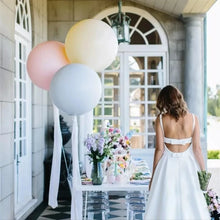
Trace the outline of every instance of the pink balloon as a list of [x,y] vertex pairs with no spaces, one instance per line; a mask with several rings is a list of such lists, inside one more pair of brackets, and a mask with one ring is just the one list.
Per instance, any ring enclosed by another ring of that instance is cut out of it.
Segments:
[[27,70],[32,82],[41,88],[47,90],[49,90],[51,81],[55,73],[61,68],[66,65],[70,63],[66,55],[64,45],[63,43],[55,41],[48,41],[37,45],[35,48],[33,48],[28,57],[27,62]]

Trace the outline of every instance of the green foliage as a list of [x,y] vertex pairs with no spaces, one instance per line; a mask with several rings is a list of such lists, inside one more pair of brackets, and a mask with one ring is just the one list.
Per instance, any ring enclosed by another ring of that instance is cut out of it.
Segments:
[[206,191],[209,183],[209,181],[211,177],[211,173],[204,171],[198,171],[197,174],[198,172],[199,183],[200,181],[200,186],[201,190]]
[[220,150],[209,150],[208,153],[208,159],[220,159]]
[[216,116],[220,116],[220,87],[218,84],[216,87],[216,93],[214,94],[211,89],[212,88],[208,87],[208,92],[207,90],[208,96],[208,113],[211,115]]

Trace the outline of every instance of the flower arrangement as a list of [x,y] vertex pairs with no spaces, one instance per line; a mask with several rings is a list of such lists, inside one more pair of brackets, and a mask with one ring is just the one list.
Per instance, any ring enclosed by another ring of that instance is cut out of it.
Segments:
[[109,155],[111,151],[110,150],[110,146],[108,146],[105,144],[105,140],[102,134],[98,133],[96,134],[92,134],[88,135],[85,141],[85,146],[86,146],[89,153],[88,154],[88,155],[93,163],[94,161],[98,162],[102,162],[104,158],[105,158]]
[[212,217],[217,217],[217,220],[219,216],[220,218],[220,201],[216,193],[211,189],[210,189],[205,193],[204,194],[209,211]]
[[125,183],[129,179],[129,175],[130,153],[131,143],[130,139],[134,132],[135,131],[131,131],[126,134],[127,135],[122,135],[122,133],[120,129],[107,126],[107,128],[102,131],[102,133],[105,139],[105,145],[110,147],[111,151],[111,153],[108,158],[106,165],[106,169],[105,169],[107,177],[107,181],[110,183],[118,182]]
[[105,147],[106,147],[110,148],[112,155],[121,154],[127,154],[129,151],[131,144],[130,138],[133,133],[133,131],[130,131],[127,135],[123,136],[121,130],[118,128],[113,128],[108,125],[107,124],[107,128],[102,131],[101,130],[101,135],[104,137],[105,141]]
[[107,125],[107,127],[100,132],[100,133],[88,135],[85,141],[85,147],[86,145],[88,151],[88,155],[93,163],[93,164],[97,162],[101,162],[105,159],[107,159],[106,161],[105,168],[107,176],[114,176],[114,178],[125,173],[128,167],[130,157],[130,153],[129,151],[131,146],[131,142],[130,139],[133,134],[133,131],[128,132],[126,135],[122,135],[122,131],[118,128],[114,128],[109,125]]
[[107,128],[103,129],[100,133],[93,134],[89,134],[86,139],[85,142],[85,146],[86,146],[89,153],[88,154],[91,160],[93,161],[95,160],[101,162],[104,158],[108,157],[112,157],[114,155],[121,155],[128,154],[131,144],[130,138],[134,131],[130,131],[127,135],[123,136],[121,130],[118,128],[113,128],[108,125],[107,124]]

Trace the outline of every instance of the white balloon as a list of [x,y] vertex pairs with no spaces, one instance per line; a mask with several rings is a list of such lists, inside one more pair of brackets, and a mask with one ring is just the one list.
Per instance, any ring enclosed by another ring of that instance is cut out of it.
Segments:
[[61,110],[65,112],[70,115],[80,115],[90,111],[96,106],[101,96],[101,82],[99,77],[95,71],[88,67],[84,65],[80,64],[68,64],[57,71],[51,82],[49,93],[50,91],[50,96],[54,104]]
[[77,23],[71,28],[67,34],[65,41],[65,47],[66,53],[69,59],[73,63],[79,63],[87,65],[92,68],[96,71],[101,71],[110,65],[114,60],[117,54],[118,48],[118,43],[116,35],[113,30],[109,25],[102,21],[94,19],[87,19],[81,21]]

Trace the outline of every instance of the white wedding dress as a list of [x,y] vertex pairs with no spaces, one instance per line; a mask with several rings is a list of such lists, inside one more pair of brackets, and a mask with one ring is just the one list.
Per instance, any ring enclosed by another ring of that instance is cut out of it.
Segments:
[[[163,155],[159,161],[157,167],[156,167],[148,201],[146,205],[146,209],[145,220],[210,220],[210,216],[208,210],[204,196],[200,188],[197,172],[199,168],[194,156],[192,145],[185,151],[180,153],[175,153],[169,150],[164,143],[165,149]],[[171,144],[179,144],[183,145],[192,142],[192,138],[182,139],[172,139],[164,137],[164,142]],[[160,123],[163,131],[162,117],[160,117]],[[193,117],[193,131],[195,124],[194,114]]]

